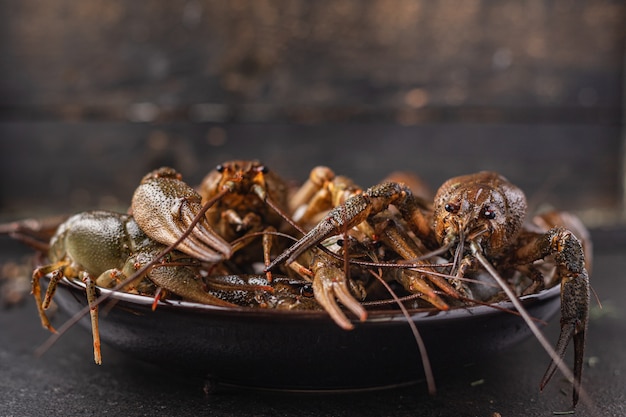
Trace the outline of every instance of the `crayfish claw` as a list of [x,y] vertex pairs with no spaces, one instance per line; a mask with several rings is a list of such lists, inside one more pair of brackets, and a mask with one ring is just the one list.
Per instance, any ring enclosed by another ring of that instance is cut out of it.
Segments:
[[[585,337],[585,331],[577,330],[577,325],[570,323],[562,323],[561,330],[555,351],[561,360],[564,360],[566,349],[571,339],[574,341],[574,366],[573,373],[574,377],[572,398],[574,406],[578,403],[581,386],[582,371]],[[544,389],[551,379],[558,367],[556,361],[551,361],[542,378],[540,385],[540,390]]]
[[283,262],[290,264],[299,256],[309,249],[333,234],[337,234],[344,230],[348,230],[354,226],[364,221],[370,213],[370,207],[367,199],[362,195],[355,195],[344,204],[336,207],[328,213],[322,221],[299,240],[274,259],[265,269],[268,270]]
[[[578,401],[581,390],[584,353],[589,304],[589,285],[586,270],[583,269],[575,278],[571,279],[566,278],[562,280],[561,298],[562,300],[561,311],[561,329],[555,350],[558,356],[562,359],[564,358],[566,349],[571,339],[574,343],[573,393],[572,397],[574,406]],[[540,389],[543,389],[555,372],[558,365],[553,360],[548,367],[540,383]]]
[[180,174],[171,168],[160,168],[145,176],[134,193],[131,206],[134,218],[142,230],[151,238],[165,245],[175,244],[193,225],[193,229],[186,238],[179,243],[176,249],[201,260],[209,262],[218,262],[231,256],[232,250],[230,244],[212,230],[206,218],[202,216],[195,225],[197,215],[202,209],[201,197],[194,189],[181,180]]
[[[196,224],[191,233],[187,238],[180,243],[177,249],[183,252],[202,260],[210,262],[216,262],[230,257],[232,253],[232,249],[230,245],[211,229],[206,219],[203,217]],[[179,215],[180,221],[177,225],[174,236],[178,238],[193,225],[197,212],[201,209],[201,205],[194,202],[185,201],[186,204],[182,205]],[[207,248],[214,248],[216,251],[211,250]],[[175,239],[168,243],[173,243]]]
[[337,325],[346,330],[352,330],[354,326],[337,303],[337,299],[361,321],[367,320],[367,312],[361,304],[354,296],[350,290],[347,279],[343,270],[333,265],[323,255],[314,260],[312,269],[314,274],[313,285],[314,296],[320,305],[326,310]]
[[[150,279],[158,286],[166,290],[174,293],[190,301],[211,305],[226,307],[235,307],[235,305],[211,294],[207,291],[200,275],[194,269],[192,265],[184,266],[184,259],[181,265],[171,265],[165,264],[161,265],[157,265],[150,271]],[[158,302],[155,296],[155,302]]]
[[[555,351],[559,358],[563,358],[570,340],[574,340],[573,400],[575,406],[581,392],[581,382],[584,353],[585,338],[589,315],[590,293],[589,278],[588,273],[584,266],[584,257],[581,242],[569,231],[560,227],[555,227],[542,236],[537,247],[549,253],[553,253],[557,266],[557,273],[561,278],[561,328]],[[561,366],[553,360],[548,367],[540,384],[541,389],[549,382],[556,369]]]

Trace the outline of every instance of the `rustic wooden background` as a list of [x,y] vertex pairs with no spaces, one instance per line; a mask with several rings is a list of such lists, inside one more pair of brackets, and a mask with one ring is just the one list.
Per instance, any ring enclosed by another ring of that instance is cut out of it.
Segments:
[[66,213],[95,207],[124,208],[143,173],[163,164],[173,165],[195,184],[217,163],[234,158],[259,159],[287,178],[303,182],[312,166],[324,164],[368,187],[393,170],[413,170],[435,188],[449,176],[485,169],[496,169],[524,188],[535,204],[546,203],[577,212],[591,225],[620,222],[623,205],[624,70],[626,2],[603,0],[481,0],[411,1],[405,0],[265,1],[232,1],[210,0],[130,2],[119,0],[82,1],[0,0],[0,214],[6,219],[49,213]]

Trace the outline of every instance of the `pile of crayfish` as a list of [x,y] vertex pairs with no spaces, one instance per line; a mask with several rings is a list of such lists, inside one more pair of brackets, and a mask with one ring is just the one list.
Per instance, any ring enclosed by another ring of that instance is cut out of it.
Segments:
[[[98,286],[154,297],[154,307],[170,298],[225,307],[325,310],[338,326],[348,330],[368,318],[368,309],[393,308],[396,302],[408,307],[444,310],[476,304],[487,304],[528,294],[561,284],[561,331],[552,361],[542,381],[542,388],[561,365],[569,340],[574,339],[574,405],[579,397],[586,327],[588,322],[590,253],[585,261],[587,234],[580,222],[568,213],[550,212],[526,221],[527,202],[523,191],[495,172],[481,172],[448,179],[432,197],[415,177],[396,175],[366,190],[326,167],[316,167],[301,187],[294,187],[257,161],[232,161],[217,166],[196,189],[184,182],[176,170],[164,167],[147,174],[136,189],[128,212],[92,211],[76,214],[59,225],[49,243],[48,255],[49,263],[33,271],[32,288],[43,327],[54,331],[45,312],[62,277],[84,281],[89,304],[96,303]],[[96,308],[92,309],[95,362],[101,363]],[[50,280],[43,301],[40,279],[49,274]]]

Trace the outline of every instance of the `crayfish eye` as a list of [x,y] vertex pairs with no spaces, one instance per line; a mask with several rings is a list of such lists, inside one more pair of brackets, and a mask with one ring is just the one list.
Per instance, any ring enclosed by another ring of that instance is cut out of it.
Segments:
[[314,293],[312,285],[313,284],[306,284],[300,288],[300,293],[303,297],[307,297],[309,298],[314,296]]
[[269,172],[269,170],[266,166],[262,165],[259,168],[258,166],[258,171],[263,174],[268,174]]
[[459,205],[451,203],[447,203],[444,207],[445,210],[451,213],[455,213],[459,211]]
[[485,208],[484,208],[481,214],[483,218],[490,220],[495,219],[496,215],[495,211],[488,207],[487,207]]
[[220,164],[215,167],[217,168],[215,168],[218,173],[223,173],[225,171],[225,167],[222,165]]

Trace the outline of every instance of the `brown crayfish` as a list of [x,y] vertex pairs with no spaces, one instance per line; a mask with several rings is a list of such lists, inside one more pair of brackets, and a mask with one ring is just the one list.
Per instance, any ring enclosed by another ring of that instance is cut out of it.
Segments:
[[[573,403],[577,403],[580,391],[585,335],[587,326],[590,296],[589,279],[581,243],[572,231],[557,225],[544,232],[532,230],[524,225],[527,207],[524,193],[499,174],[492,172],[480,172],[450,179],[441,186],[436,194],[432,210],[416,197],[406,185],[392,182],[382,183],[354,195],[333,209],[310,231],[273,261],[269,268],[284,262],[289,264],[327,238],[345,233],[364,222],[371,223],[379,236],[386,236],[385,242],[404,259],[419,261],[425,253],[412,249],[420,245],[439,254],[448,252],[452,260],[448,273],[455,288],[441,282],[441,275],[427,268],[419,268],[419,275],[431,281],[452,299],[466,298],[467,292],[461,283],[464,277],[486,271],[500,282],[502,288],[523,314],[516,296],[501,276],[509,277],[516,269],[535,279],[535,288],[545,286],[544,277],[534,263],[552,256],[555,269],[555,280],[561,284],[561,331],[552,360],[541,382],[542,389],[558,368],[567,371],[562,362],[569,340],[574,339],[574,382]],[[527,321],[532,330],[537,328],[529,317]],[[430,303],[437,305],[440,299],[433,299]],[[388,210],[392,205],[397,215]],[[417,244],[410,234],[417,236]],[[406,288],[412,290],[411,283]],[[423,291],[414,287],[417,292]]]
[[[79,214],[62,223],[50,243],[49,264],[34,271],[32,287],[43,326],[53,330],[44,311],[61,276],[81,278],[86,284],[89,303],[95,303],[96,286],[111,287],[118,283],[126,290],[157,297],[162,290],[189,300],[228,307],[242,303],[228,301],[229,284],[249,289],[256,293],[244,299],[256,300],[254,305],[287,305],[310,309],[324,308],[340,327],[349,329],[354,326],[343,310],[347,309],[361,320],[367,320],[367,311],[362,303],[374,286],[368,279],[376,270],[381,281],[394,280],[424,303],[442,310],[478,302],[490,302],[494,294],[485,295],[467,279],[487,274],[504,290],[495,296],[509,298],[523,317],[525,313],[516,297],[557,284],[561,285],[561,330],[555,351],[542,341],[552,360],[541,382],[542,389],[558,368],[567,374],[568,370],[561,362],[570,341],[574,340],[573,403],[577,403],[581,390],[582,365],[589,306],[589,280],[583,246],[562,216],[544,216],[542,225],[526,223],[527,204],[523,191],[495,172],[481,172],[449,179],[438,189],[433,202],[415,194],[405,183],[388,181],[365,189],[321,166],[313,170],[310,179],[298,191],[289,190],[287,183],[255,161],[232,161],[221,165],[207,176],[198,192],[186,184],[175,170],[164,167],[145,176],[134,195],[130,215],[98,211]],[[280,267],[285,274],[297,274],[311,281],[316,303],[301,300],[286,285],[288,301],[258,302],[260,290],[272,295],[275,283],[270,272]],[[209,277],[235,275],[263,271],[267,277],[258,284],[233,280],[213,279]],[[299,231],[305,235],[285,250],[277,236],[293,235]],[[95,309],[91,309],[96,362],[100,362]],[[41,302],[40,277],[53,273],[45,300]],[[524,317],[535,334],[544,342],[532,319]],[[250,265],[262,263],[262,271],[252,271]],[[262,236],[260,247],[252,244],[256,236]],[[526,282],[522,287],[512,282]]]

